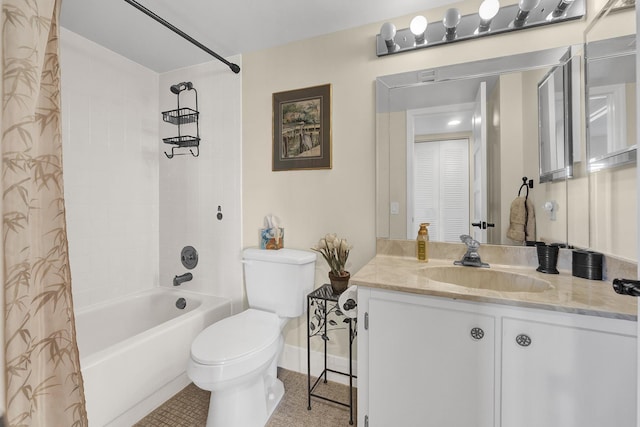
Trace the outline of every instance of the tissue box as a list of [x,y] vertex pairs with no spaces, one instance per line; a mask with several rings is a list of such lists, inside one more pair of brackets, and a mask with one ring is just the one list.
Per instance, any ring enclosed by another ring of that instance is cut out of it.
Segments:
[[276,239],[276,228],[262,228],[260,231],[260,249],[280,249],[284,247],[284,228],[279,228],[279,235]]

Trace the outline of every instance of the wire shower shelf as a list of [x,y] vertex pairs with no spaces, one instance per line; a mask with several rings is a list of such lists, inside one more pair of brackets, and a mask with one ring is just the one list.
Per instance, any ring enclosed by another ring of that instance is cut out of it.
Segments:
[[[165,152],[165,155],[170,159],[177,155],[191,154],[195,157],[199,156],[200,135],[199,134],[199,117],[197,93],[191,82],[183,82],[171,87],[171,91],[177,95],[177,108],[162,112],[162,117],[163,121],[177,126],[177,136],[163,138],[163,143],[172,145],[170,153]],[[180,108],[180,94],[184,91],[193,91],[195,95],[195,109],[184,107]],[[182,134],[182,126],[191,125],[189,129],[196,131],[196,136]],[[188,148],[188,152],[176,152],[176,148],[179,150],[183,148]],[[194,130],[193,124],[196,125]]]

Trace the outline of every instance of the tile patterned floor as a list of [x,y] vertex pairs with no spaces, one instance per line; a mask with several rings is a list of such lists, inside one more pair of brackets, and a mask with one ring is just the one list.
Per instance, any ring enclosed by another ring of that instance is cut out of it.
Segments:
[[[307,379],[306,375],[278,368],[278,376],[285,384],[285,395],[269,421],[266,427],[310,427],[349,426],[349,408],[317,399],[312,399],[312,410],[307,410]],[[184,389],[136,424],[134,427],[205,427],[209,403],[209,393],[191,384]],[[329,382],[325,384],[321,382],[315,392],[319,394],[339,401],[348,402],[348,387],[340,384]],[[356,416],[354,411],[354,426]]]

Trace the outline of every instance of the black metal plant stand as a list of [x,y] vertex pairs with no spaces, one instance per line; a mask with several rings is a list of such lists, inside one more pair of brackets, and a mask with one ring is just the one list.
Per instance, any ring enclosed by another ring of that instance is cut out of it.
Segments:
[[[339,295],[334,293],[329,283],[324,285],[307,295],[307,326],[308,330],[307,339],[308,394],[308,410],[311,410],[311,398],[314,397],[343,406],[348,407],[350,412],[349,424],[354,425],[353,379],[357,378],[353,373],[353,343],[357,334],[357,319],[345,317],[342,322],[348,325],[349,337],[349,373],[341,372],[327,367],[327,330],[344,329],[334,320],[327,317],[333,313],[337,316],[343,315],[338,306]],[[349,403],[342,402],[314,393],[321,380],[327,384],[327,372],[343,375],[349,377]],[[324,369],[312,385],[311,381],[311,353],[310,346],[311,338],[321,336],[324,342]],[[310,314],[313,306],[314,313]]]

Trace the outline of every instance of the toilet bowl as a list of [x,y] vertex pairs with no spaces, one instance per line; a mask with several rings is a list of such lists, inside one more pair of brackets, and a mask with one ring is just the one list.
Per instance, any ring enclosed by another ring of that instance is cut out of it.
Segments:
[[273,313],[253,309],[249,309],[236,315],[222,320],[210,326],[201,332],[192,344],[191,357],[187,372],[192,381],[200,388],[211,391],[210,408],[207,426],[263,426],[279,402],[285,389],[277,376],[277,358],[284,344],[280,331],[280,319]]
[[284,249],[273,251],[246,249],[243,254],[245,266],[245,280],[250,308],[207,327],[196,337],[191,347],[191,356],[187,369],[188,376],[199,388],[211,391],[207,427],[263,427],[279,403],[284,393],[284,386],[277,376],[277,364],[284,342],[281,332],[290,318],[304,314],[304,296],[312,290],[316,256],[313,252]]

